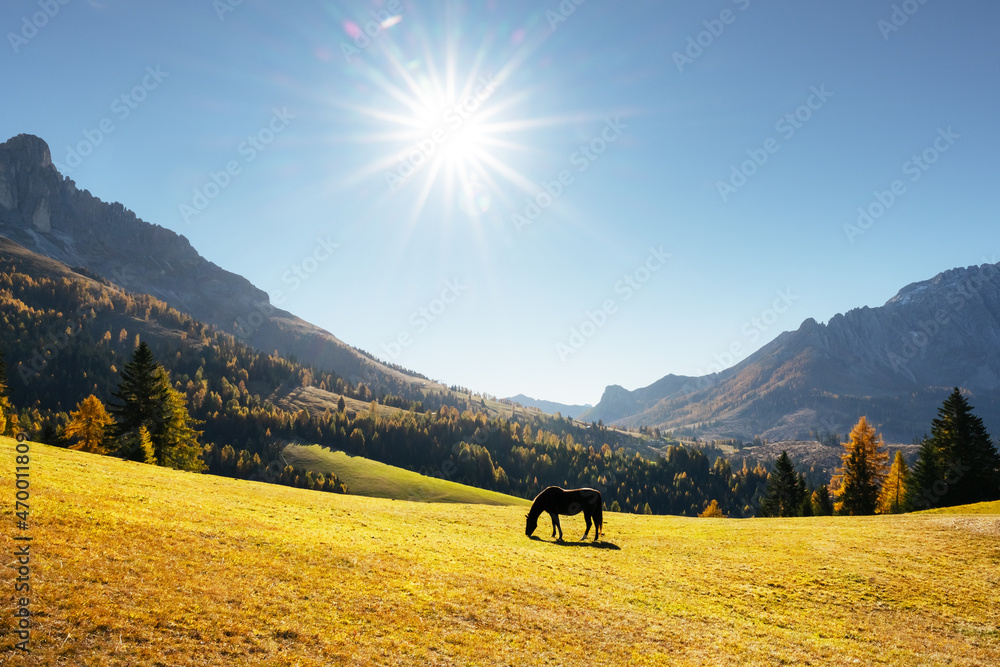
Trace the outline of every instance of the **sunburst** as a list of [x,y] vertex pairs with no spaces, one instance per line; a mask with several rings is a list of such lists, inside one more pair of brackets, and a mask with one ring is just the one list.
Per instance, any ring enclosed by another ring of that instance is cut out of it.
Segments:
[[[543,32],[533,43],[524,38],[513,48],[506,41],[503,49],[494,48],[494,39],[485,39],[471,56],[462,52],[457,30],[448,30],[432,39],[417,17],[406,16],[394,21],[378,45],[378,65],[367,61],[358,64],[358,74],[368,92],[364,103],[339,103],[369,130],[352,138],[370,147],[374,157],[356,169],[350,184],[357,185],[376,177],[383,182],[387,196],[412,196],[410,227],[415,225],[431,196],[440,196],[446,213],[458,211],[476,218],[501,202],[511,206],[516,194],[533,192],[538,188],[516,165],[517,157],[538,151],[519,134],[580,118],[576,116],[526,117],[523,113],[530,98],[528,89],[512,90],[511,78],[549,34]],[[512,53],[493,72],[486,63],[496,63],[501,50]]]

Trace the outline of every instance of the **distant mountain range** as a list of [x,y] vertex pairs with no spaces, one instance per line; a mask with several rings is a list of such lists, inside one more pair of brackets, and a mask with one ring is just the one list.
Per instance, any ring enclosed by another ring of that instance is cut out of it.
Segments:
[[825,325],[808,318],[796,331],[783,333],[742,362],[719,373],[699,378],[669,375],[647,387],[632,391],[609,385],[598,405],[577,418],[627,426],[646,425],[707,438],[751,438],[758,435],[769,440],[809,440],[814,433],[846,433],[861,415],[867,415],[890,442],[908,443],[928,432],[938,407],[954,386],[970,392],[973,406],[994,437],[1000,436],[1000,263],[948,270],[931,279],[906,286],[880,308],[862,307],[834,317]]
[[53,165],[47,144],[36,136],[19,134],[0,145],[0,233],[27,249],[102,278],[131,292],[147,293],[196,318],[235,335],[261,351],[276,351],[317,367],[335,371],[347,379],[398,392],[401,388],[434,384],[417,374],[384,364],[338,339],[332,334],[270,304],[269,296],[244,278],[223,269],[199,255],[186,238],[160,226],[142,221],[120,203],[107,203],[78,188],[71,179],[61,176]]
[[[616,385],[608,387],[597,406],[566,405],[517,395],[510,400],[551,413],[624,426],[649,426],[707,439],[760,437],[772,441],[811,440],[818,433],[846,433],[862,414],[868,416],[891,442],[908,443],[927,432],[941,402],[955,385],[969,392],[974,407],[994,436],[1000,434],[1000,264],[949,270],[929,280],[907,286],[880,308],[859,308],[820,324],[809,318],[795,332],[786,332],[740,363],[717,374],[696,378],[669,374],[648,387],[630,391]],[[268,295],[243,278],[203,259],[183,236],[140,219],[119,203],[107,204],[59,174],[52,163],[48,146],[40,138],[21,134],[0,145],[0,234],[29,250],[136,293],[148,293],[195,318],[238,336],[260,351],[274,351],[379,390],[415,398],[425,390],[448,391],[419,374],[381,361],[343,342],[330,333],[270,304]]]
[[575,417],[594,407],[590,404],[582,405],[571,405],[555,402],[531,398],[523,394],[519,394],[506,399],[527,407],[533,407],[538,409],[545,413],[552,414],[560,413],[563,417]]

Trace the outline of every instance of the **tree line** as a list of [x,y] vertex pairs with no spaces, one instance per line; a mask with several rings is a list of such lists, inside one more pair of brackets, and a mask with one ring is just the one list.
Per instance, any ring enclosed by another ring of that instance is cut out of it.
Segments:
[[[599,486],[605,490],[609,505],[628,511],[695,515],[717,497],[733,515],[752,515],[767,473],[760,465],[733,470],[710,450],[687,449],[663,438],[664,455],[654,462],[634,454],[625,446],[637,436],[512,407],[509,416],[490,415],[484,401],[445,392],[415,391],[412,383],[373,387],[251,348],[230,335],[196,321],[148,295],[135,295],[76,279],[26,275],[9,262],[0,271],[0,347],[12,359],[10,395],[17,409],[9,409],[8,433],[18,429],[45,443],[79,447],[102,422],[109,440],[94,451],[219,474],[320,488],[332,486],[305,471],[286,471],[279,453],[286,442],[303,441],[360,454],[392,465],[529,498],[547,484]],[[279,396],[301,386],[339,394],[339,402],[319,413],[279,406]],[[368,402],[368,409],[347,408],[343,397]],[[388,416],[380,414],[379,405],[398,408]],[[103,417],[97,403],[108,406]]]
[[801,516],[838,514],[853,515],[890,514],[991,501],[1000,499],[1000,457],[981,419],[972,412],[972,406],[956,387],[944,401],[931,425],[930,436],[923,438],[917,458],[912,470],[907,466],[901,451],[897,451],[891,464],[882,437],[865,417],[861,417],[843,444],[842,462],[828,485],[822,485],[813,490],[807,489],[803,475],[797,472],[786,451],[779,457],[769,478],[761,505],[761,514],[765,516]]

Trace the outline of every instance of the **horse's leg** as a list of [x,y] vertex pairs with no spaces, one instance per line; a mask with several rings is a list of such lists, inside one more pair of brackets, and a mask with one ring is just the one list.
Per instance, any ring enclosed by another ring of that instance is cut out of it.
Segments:
[[551,514],[553,525],[553,532],[552,536],[556,538],[556,532],[558,529],[558,540],[563,542],[563,534],[561,529],[561,525],[557,513],[553,513]]
[[585,511],[584,516],[586,524],[586,530],[584,534],[581,538],[581,541],[585,540],[590,531],[592,523],[591,519],[591,515],[589,511]]

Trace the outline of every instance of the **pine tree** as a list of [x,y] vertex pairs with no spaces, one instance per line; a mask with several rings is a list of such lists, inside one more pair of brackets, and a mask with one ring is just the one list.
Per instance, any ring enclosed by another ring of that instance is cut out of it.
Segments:
[[119,438],[116,453],[124,459],[149,464],[156,464],[156,458],[154,452],[153,444],[146,426],[140,426],[137,430],[128,432]]
[[888,468],[888,455],[883,448],[881,435],[876,434],[875,428],[868,423],[866,417],[862,416],[850,433],[848,442],[843,444],[845,451],[842,457],[842,464],[831,481],[837,501],[835,507],[838,513],[850,515],[873,515],[878,506],[879,493]]
[[830,496],[827,485],[822,485],[814,491],[811,497],[811,501],[813,506],[813,514],[816,516],[831,516],[834,512],[834,505]]
[[79,438],[70,448],[93,453],[105,454],[108,427],[115,423],[107,412],[102,402],[95,395],[90,395],[77,404],[77,409],[69,414],[71,419],[64,432],[66,438]]
[[197,423],[187,412],[185,395],[171,387],[167,384],[167,399],[163,407],[161,427],[158,434],[159,441],[154,440],[157,459],[160,465],[182,470],[195,471],[203,471],[206,467],[200,457],[202,448],[197,439],[202,434],[192,427]]
[[930,438],[924,441],[910,480],[911,491],[909,498],[914,509],[959,505],[1000,499],[1000,455],[994,447],[981,419],[972,413],[972,407],[956,387],[939,409],[937,418],[933,420]]
[[201,471],[205,467],[200,458],[201,446],[196,439],[202,434],[192,428],[196,422],[189,416],[184,395],[172,388],[167,371],[156,362],[146,342],[141,342],[136,348],[130,361],[123,370],[119,390],[112,395],[121,403],[110,403],[111,411],[117,420],[112,433],[117,440],[129,440],[119,447],[134,451],[138,430],[145,428],[153,447],[154,461],[160,465],[186,470]]
[[909,471],[901,451],[897,451],[894,458],[893,463],[882,487],[879,499],[879,514],[896,514],[905,511],[907,480],[909,476]]
[[799,478],[787,451],[782,451],[772,471],[768,476],[767,486],[760,507],[761,515],[767,517],[790,517],[799,515],[802,499],[799,483]]
[[167,393],[162,379],[166,372],[155,360],[151,351],[146,343],[142,342],[133,353],[131,361],[126,364],[121,373],[122,378],[117,392],[112,394],[120,403],[110,402],[110,410],[117,421],[113,433],[118,439],[145,426],[150,433],[159,421],[162,405],[167,401]]
[[918,452],[918,457],[909,476],[904,504],[907,509],[913,511],[929,509],[938,505],[935,493],[935,484],[939,485],[938,490],[944,491],[946,487],[943,480],[944,476],[941,458],[933,440],[925,436]]

